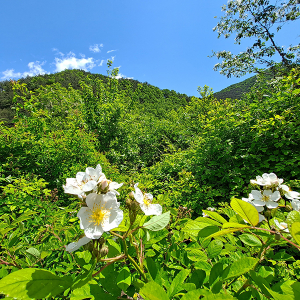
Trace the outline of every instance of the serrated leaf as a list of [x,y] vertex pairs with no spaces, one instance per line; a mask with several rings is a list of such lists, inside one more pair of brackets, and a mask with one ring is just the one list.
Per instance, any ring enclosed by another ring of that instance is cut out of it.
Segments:
[[154,261],[151,257],[146,257],[146,265],[149,272],[153,280],[155,280],[158,270],[156,265]]
[[205,253],[202,248],[186,248],[188,258],[193,261],[200,261],[198,260],[206,261],[207,259],[207,257]]
[[292,226],[292,224],[296,222],[300,222],[300,213],[298,211],[292,210],[294,211],[289,212],[286,219],[286,223],[290,226]]
[[240,230],[240,228],[229,228],[231,229],[227,229],[221,230],[205,238],[203,241],[207,240],[207,239],[216,237],[221,236],[235,232]]
[[199,217],[195,219],[195,221],[205,223],[212,224],[210,225],[222,226],[222,224],[221,223],[214,220],[210,218],[204,217]]
[[38,249],[32,247],[32,248],[27,249],[26,252],[32,255],[36,258],[39,258],[40,257],[40,253]]
[[189,274],[190,272],[190,270],[184,269],[177,274],[173,280],[169,289],[168,290],[168,294],[169,298],[171,298],[181,290],[181,285],[182,285]]
[[226,271],[228,272],[223,272],[227,275],[222,278],[225,280],[229,279],[231,278],[240,276],[248,272],[254,268],[258,261],[258,259],[250,257],[245,257],[236,261],[231,265],[226,268]]
[[219,255],[223,247],[223,243],[219,240],[212,240],[207,249],[207,253],[209,258],[213,258]]
[[259,217],[258,212],[254,206],[249,203],[239,199],[233,198],[230,204],[233,210],[240,216],[250,224],[253,226],[256,226],[259,222]]
[[244,224],[229,222],[227,223],[223,224],[222,228],[225,228],[223,229],[228,228],[248,228],[251,226]]
[[209,216],[216,221],[221,223],[223,224],[227,222],[228,221],[216,212],[209,211],[207,210],[203,210],[204,213]]
[[208,224],[210,223],[206,223],[198,222],[194,220],[189,220],[185,225],[182,231],[186,232],[191,237],[196,239],[200,230],[210,225]]
[[152,217],[148,222],[144,223],[143,228],[147,228],[149,230],[154,231],[158,231],[164,228],[168,225],[170,218],[170,211],[167,212],[161,215]]
[[261,241],[255,236],[251,234],[245,233],[241,235],[240,234],[239,239],[245,244],[251,246],[261,247],[262,245]]
[[201,294],[201,290],[195,290],[191,291],[187,293],[184,295],[183,296],[181,299],[182,300],[192,300],[199,299],[199,298]]
[[153,281],[147,283],[141,288],[139,293],[143,296],[150,300],[169,300],[169,298],[164,290],[160,285]]
[[27,212],[23,214],[13,221],[10,225],[12,226],[18,223],[28,219],[31,218],[31,215],[38,213],[34,211],[30,211],[28,212]]
[[29,269],[22,269],[12,273],[0,280],[0,293],[10,297],[13,297],[19,299],[37,299],[48,298],[53,297],[61,293],[72,285],[72,281],[70,277],[60,277],[51,272],[47,270],[37,269],[31,268]]
[[124,293],[131,284],[131,275],[130,270],[126,267],[124,267],[118,274],[117,279],[117,283],[118,287],[124,291]]
[[219,231],[219,227],[217,226],[207,226],[205,227],[199,231],[198,236],[199,237],[203,238],[204,237],[210,236],[210,235],[215,233]]
[[70,296],[70,300],[75,300],[92,299],[96,300],[100,299],[111,300],[115,300],[115,297],[112,296],[108,294],[97,284],[92,284],[88,283],[86,284],[80,288],[74,289],[71,294]]
[[119,244],[115,241],[111,239],[107,239],[108,245],[109,243],[108,248],[109,248],[108,257],[114,257],[120,254],[121,252],[121,248]]
[[300,245],[300,222],[296,222],[292,224],[291,229],[291,233],[293,237],[294,238],[298,245]]

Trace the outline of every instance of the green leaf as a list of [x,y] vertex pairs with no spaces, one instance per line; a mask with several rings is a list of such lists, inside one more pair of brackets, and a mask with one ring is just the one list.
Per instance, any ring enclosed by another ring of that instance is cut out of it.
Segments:
[[40,257],[40,253],[38,249],[34,248],[30,248],[25,251],[30,254],[36,258],[39,258]]
[[226,268],[226,272],[223,273],[226,275],[223,279],[225,280],[231,278],[240,276],[248,272],[254,268],[258,261],[258,259],[250,257],[245,257],[236,261],[231,265]]
[[220,294],[222,293],[214,294],[213,292],[201,289],[201,295],[202,295],[205,297],[200,299],[203,300],[235,300],[238,299],[228,294]]
[[90,251],[86,250],[85,251],[79,252],[80,251],[75,252],[75,258],[77,263],[82,267],[86,266],[87,264],[88,266],[92,258],[92,255]]
[[222,224],[221,223],[214,220],[210,218],[204,217],[199,217],[195,219],[195,221],[203,223],[207,223],[209,224],[218,226],[222,226]]
[[29,211],[23,214],[13,221],[10,225],[12,226],[17,224],[18,223],[28,219],[31,218],[31,215],[38,213],[34,211]]
[[153,280],[155,280],[158,270],[156,265],[154,261],[151,257],[146,257],[146,265],[149,272]]
[[300,245],[300,222],[296,222],[292,224],[291,229],[291,233],[293,237],[294,238],[298,245]]
[[208,262],[204,261],[198,261],[195,265],[195,269],[198,269],[206,271],[210,271],[212,267]]
[[92,299],[96,300],[100,299],[111,300],[115,300],[115,297],[112,296],[108,294],[97,284],[94,284],[88,283],[86,284],[80,288],[74,289],[71,294],[70,296],[70,300],[75,300]]
[[201,290],[195,290],[191,291],[187,293],[184,295],[183,296],[181,299],[182,300],[192,300],[199,299],[199,298],[201,294]]
[[197,270],[198,269],[194,270],[193,271],[189,279],[189,282],[194,283],[196,287],[196,288],[200,288],[202,285],[206,277],[206,272],[203,270],[199,269]]
[[219,240],[212,240],[207,249],[207,253],[209,258],[213,258],[219,255],[223,247],[223,243]]
[[117,283],[118,287],[124,291],[124,293],[131,284],[131,275],[130,270],[126,267],[124,267],[119,273],[117,277]]
[[227,223],[223,224],[222,228],[225,228],[223,229],[228,228],[248,228],[251,226],[244,224],[229,222]]
[[254,206],[249,203],[239,199],[233,198],[230,204],[232,208],[236,213],[253,226],[255,226],[257,225],[259,221],[259,217],[258,212]]
[[288,226],[292,226],[292,224],[296,222],[300,222],[300,213],[297,211],[294,210],[289,213],[288,214],[286,220],[286,224],[287,222]]
[[220,215],[216,212],[209,211],[205,210],[202,211],[207,215],[208,215],[213,219],[216,221],[217,221],[223,224],[228,222],[227,221],[227,220]]
[[205,227],[199,231],[198,236],[199,237],[205,237],[209,236],[214,233],[219,231],[219,227],[217,226],[208,226],[206,227]]
[[121,290],[117,285],[117,280],[118,272],[119,271],[115,270],[114,264],[112,264],[108,266],[99,274],[100,280],[99,278],[100,283],[104,288],[107,291],[114,296],[117,297],[120,295],[121,291]]
[[207,261],[207,257],[205,253],[202,248],[194,248],[190,247],[192,248],[186,248],[188,258],[193,261],[197,261],[201,260],[203,261]]
[[115,241],[111,239],[107,239],[108,245],[109,243],[108,248],[109,248],[108,255],[107,255],[109,258],[114,257],[120,254],[121,252],[121,248],[119,244]]
[[215,264],[212,268],[210,272],[209,281],[209,285],[212,286],[216,280],[222,276],[223,272],[223,264],[219,262]]
[[70,277],[60,277],[51,272],[46,270],[30,268],[31,269],[22,269],[12,273],[0,280],[0,293],[10,297],[13,297],[19,299],[37,299],[48,298],[53,297],[61,293],[72,285],[72,281]]
[[164,290],[160,285],[153,281],[147,283],[141,288],[139,293],[144,297],[145,297],[150,300],[169,300],[169,298]]
[[261,241],[255,236],[251,234],[246,233],[239,236],[239,237],[242,242],[247,245],[257,247],[261,247],[262,245]]
[[231,228],[229,229],[221,230],[207,237],[202,241],[204,241],[210,238],[221,236],[232,233],[238,231],[240,231],[240,228]]
[[184,269],[179,272],[173,280],[169,289],[168,290],[168,296],[170,299],[182,289],[181,286],[182,285],[189,274],[190,272],[190,270]]
[[196,239],[200,230],[210,225],[208,224],[210,223],[206,223],[198,222],[194,220],[189,220],[185,225],[183,229],[182,230],[188,234],[191,238],[195,238]]
[[158,231],[164,228],[168,225],[170,218],[170,211],[167,212],[161,215],[152,217],[148,222],[144,223],[143,227],[146,228],[151,231]]

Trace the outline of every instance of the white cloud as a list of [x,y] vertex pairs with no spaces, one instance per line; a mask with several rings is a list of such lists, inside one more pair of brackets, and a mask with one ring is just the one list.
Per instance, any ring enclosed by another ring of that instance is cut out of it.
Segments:
[[108,61],[106,60],[101,60],[100,64],[97,66],[102,66],[104,62]]
[[108,51],[106,52],[108,53],[110,53],[116,51],[118,50],[110,50]]
[[20,72],[16,73],[15,74],[14,69],[10,69],[2,72],[3,76],[0,78],[4,80],[15,78],[18,77],[21,77],[21,73]]
[[103,46],[103,44],[96,44],[94,45],[89,47],[89,50],[95,53],[97,53],[101,51],[100,48],[104,47]]
[[119,74],[116,76],[115,75],[115,79],[122,79],[120,78],[129,79],[133,79],[133,77],[128,77],[125,75],[121,73],[117,73]]
[[10,69],[3,72],[2,71],[3,76],[0,78],[5,80],[15,78],[19,78],[23,77],[30,76],[42,75],[48,73],[41,67],[46,63],[44,62],[40,63],[39,61],[35,61],[37,62],[32,62],[28,63],[29,71],[23,72],[24,73],[16,72],[15,74],[14,69]]
[[76,58],[74,53],[70,52],[65,57],[64,54],[62,58],[55,58],[55,62],[56,70],[54,71],[58,72],[62,71],[66,69],[82,69],[86,71],[95,67],[95,63],[94,58],[90,57],[90,58],[81,57],[83,58]]

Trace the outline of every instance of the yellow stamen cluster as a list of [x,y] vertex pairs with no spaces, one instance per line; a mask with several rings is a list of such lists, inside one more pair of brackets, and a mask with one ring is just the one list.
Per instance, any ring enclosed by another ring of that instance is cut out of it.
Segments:
[[146,206],[149,206],[151,204],[151,200],[145,195],[144,196],[143,201]]
[[269,201],[270,197],[265,195],[262,195],[262,201],[267,202]]
[[90,216],[90,222],[94,222],[94,225],[98,226],[105,220],[110,216],[110,211],[106,209],[105,210],[105,205],[101,206],[103,207],[99,207],[99,205],[94,204],[92,212]]

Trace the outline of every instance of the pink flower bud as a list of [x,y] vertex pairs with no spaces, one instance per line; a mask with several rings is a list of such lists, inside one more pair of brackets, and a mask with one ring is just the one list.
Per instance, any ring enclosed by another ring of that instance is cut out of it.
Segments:
[[101,184],[101,189],[104,190],[108,187],[109,183],[106,179],[102,181]]

